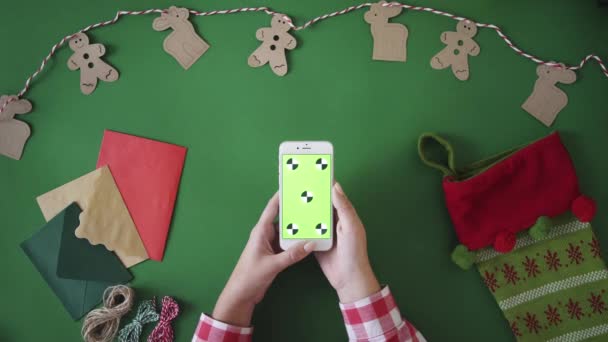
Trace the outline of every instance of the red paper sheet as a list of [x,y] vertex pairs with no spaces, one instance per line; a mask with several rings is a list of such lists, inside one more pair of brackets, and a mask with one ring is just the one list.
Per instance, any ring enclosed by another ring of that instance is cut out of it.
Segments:
[[159,261],[163,259],[166,242],[187,149],[184,147],[107,130],[104,135],[98,160],[97,167],[108,165],[150,258]]

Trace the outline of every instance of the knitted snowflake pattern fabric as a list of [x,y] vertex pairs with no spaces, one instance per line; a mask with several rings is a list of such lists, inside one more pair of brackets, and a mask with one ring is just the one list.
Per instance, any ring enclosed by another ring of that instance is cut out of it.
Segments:
[[490,248],[480,250],[476,253],[478,270],[486,285],[493,295],[509,323],[513,333],[518,341],[581,341],[593,337],[608,341],[608,271],[602,258],[599,243],[593,232],[590,224],[578,221],[573,215],[567,213],[551,220],[551,233],[543,240],[534,240],[525,232],[519,235],[514,249],[509,254],[501,254]]

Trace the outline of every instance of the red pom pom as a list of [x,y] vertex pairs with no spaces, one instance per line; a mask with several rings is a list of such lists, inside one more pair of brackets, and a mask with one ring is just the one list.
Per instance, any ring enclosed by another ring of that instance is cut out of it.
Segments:
[[516,238],[514,234],[509,232],[501,232],[496,238],[494,244],[494,249],[499,252],[502,253],[507,253],[511,251],[514,247],[516,243]]
[[581,195],[575,199],[572,204],[572,211],[577,218],[582,222],[588,222],[592,220],[595,215],[596,211],[596,205],[594,200],[590,198],[583,195]]

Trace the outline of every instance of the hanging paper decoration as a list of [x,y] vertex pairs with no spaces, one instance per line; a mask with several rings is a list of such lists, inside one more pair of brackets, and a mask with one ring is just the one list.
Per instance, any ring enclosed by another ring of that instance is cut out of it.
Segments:
[[159,18],[155,19],[153,23],[153,28],[157,31],[163,31],[170,28],[174,31],[164,40],[163,47],[165,51],[175,58],[182,67],[187,70],[210,48],[209,44],[200,37],[195,31],[192,25],[188,20],[190,11],[186,8],[178,8],[172,5],[168,10],[164,11]]
[[406,26],[396,23],[389,23],[388,20],[399,15],[403,8],[399,6],[388,7],[386,1],[381,1],[376,4],[372,4],[370,10],[364,14],[365,21],[371,25],[371,32],[373,39],[373,60],[394,61],[406,62],[406,47],[408,35],[408,30]]
[[[369,23],[374,43],[372,56],[374,60],[397,61],[405,61],[407,56],[406,47],[409,34],[406,26],[395,23],[389,23],[389,19],[398,15],[402,10],[419,11],[442,16],[458,21],[456,32],[443,32],[440,40],[447,46],[430,60],[430,65],[436,69],[451,68],[455,76],[461,80],[469,79],[468,55],[477,56],[480,51],[479,46],[473,39],[479,27],[495,31],[499,38],[520,56],[540,65],[551,67],[560,66],[566,74],[582,69],[584,65],[593,60],[598,63],[603,74],[608,78],[608,69],[601,58],[595,54],[586,55],[578,64],[568,65],[545,61],[517,47],[499,27],[493,24],[479,24],[456,15],[432,8],[397,2],[380,1],[378,4],[362,3],[316,17],[305,22],[298,26],[287,16],[264,6],[258,7],[246,7],[224,10],[201,11],[173,6],[166,10],[152,8],[138,11],[118,11],[114,18],[89,25],[76,33],[66,36],[53,46],[40,65],[26,80],[23,89],[17,93],[16,98],[21,99],[30,90],[33,80],[39,76],[53,56],[68,42],[74,53],[68,62],[68,67],[72,70],[81,69],[81,91],[87,95],[93,92],[99,79],[110,82],[118,79],[118,72],[99,58],[106,52],[102,44],[90,44],[85,33],[94,29],[116,24],[121,17],[158,14],[162,16],[154,20],[153,27],[158,32],[172,27],[173,32],[166,38],[163,45],[164,49],[176,59],[184,69],[189,69],[210,47],[202,38],[197,35],[188,19],[190,15],[197,16],[223,15],[253,12],[265,13],[272,16],[271,27],[261,28],[256,33],[256,37],[263,43],[248,57],[248,64],[253,67],[260,67],[268,63],[275,74],[282,76],[288,72],[288,66],[284,50],[293,50],[297,44],[296,39],[287,32],[291,30],[297,31],[306,29],[319,22],[368,7],[370,8],[363,18]],[[522,107],[548,126],[567,102],[567,97],[555,86],[555,82],[570,83],[571,76],[566,76],[552,83],[544,81],[545,77],[539,77],[534,92]],[[2,152],[7,140],[4,134],[0,139],[0,154],[6,154],[17,160],[21,152]],[[8,102],[0,103],[0,113],[4,113],[8,106]]]
[[5,108],[0,114],[0,154],[7,156],[16,160],[21,158],[24,146],[30,135],[31,131],[27,123],[14,118],[15,115],[20,115],[29,113],[32,109],[31,103],[24,99],[20,99],[16,96],[8,96],[4,95],[0,97],[0,108]]
[[289,23],[282,15],[278,14],[273,16],[271,23],[271,27],[260,28],[256,33],[256,38],[263,43],[250,55],[248,62],[249,66],[254,67],[260,67],[268,63],[272,71],[279,76],[283,76],[287,73],[288,69],[285,50],[291,50],[295,48],[297,44],[296,39],[287,32],[291,29]]
[[80,87],[83,94],[87,95],[92,93],[95,89],[97,85],[98,79],[108,82],[113,82],[117,80],[119,76],[118,71],[99,58],[106,54],[105,46],[101,44],[89,44],[89,39],[87,35],[83,33],[77,33],[70,39],[69,46],[75,53],[68,59],[68,68],[73,71],[80,69],[81,74]]
[[431,59],[431,66],[435,69],[444,69],[451,66],[452,71],[458,80],[467,80],[469,77],[468,55],[477,56],[480,51],[479,45],[473,39],[477,32],[477,28],[476,23],[466,19],[460,21],[457,25],[456,32],[449,31],[441,33],[441,41],[447,46]]
[[567,105],[568,99],[567,94],[557,87],[556,83],[570,84],[576,81],[576,76],[575,72],[566,68],[562,63],[557,66],[539,65],[537,69],[538,78],[535,83],[533,92],[523,104],[522,108],[547,126],[551,126],[559,112]]

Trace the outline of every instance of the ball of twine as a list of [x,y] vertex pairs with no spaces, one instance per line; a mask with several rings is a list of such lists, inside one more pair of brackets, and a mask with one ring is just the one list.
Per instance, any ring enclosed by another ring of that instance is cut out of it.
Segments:
[[118,330],[121,317],[131,310],[134,300],[134,292],[130,287],[123,285],[116,285],[118,286],[109,287],[104,291],[103,298],[103,307],[98,309],[92,310],[85,318],[81,332],[84,341],[89,342],[109,342],[113,340]]

